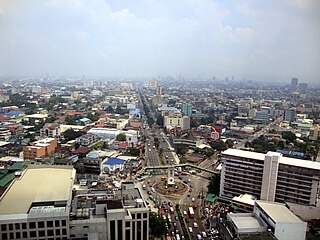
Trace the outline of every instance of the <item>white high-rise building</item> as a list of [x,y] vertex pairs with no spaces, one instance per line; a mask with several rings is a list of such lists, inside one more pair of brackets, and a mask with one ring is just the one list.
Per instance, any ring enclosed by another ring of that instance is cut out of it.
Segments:
[[287,201],[307,205],[316,205],[318,199],[320,176],[320,163],[292,158],[284,157],[280,153],[270,152],[265,154],[234,149],[228,149],[222,153],[222,164],[220,190],[220,195],[225,197],[230,198],[246,193],[253,195],[262,200],[281,202]]

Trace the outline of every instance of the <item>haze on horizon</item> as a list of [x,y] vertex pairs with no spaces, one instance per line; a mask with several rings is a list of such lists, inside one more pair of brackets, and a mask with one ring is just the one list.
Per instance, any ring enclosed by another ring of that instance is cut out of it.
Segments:
[[318,83],[320,78],[320,0],[273,0],[267,1],[245,0],[215,1],[211,0],[139,0],[135,1],[101,0],[0,0],[0,76],[34,76],[53,75],[132,77],[150,77],[160,75],[182,75],[188,77],[204,76],[208,78],[215,77],[235,76],[235,78],[258,78],[290,82],[291,77],[297,76],[300,82]]

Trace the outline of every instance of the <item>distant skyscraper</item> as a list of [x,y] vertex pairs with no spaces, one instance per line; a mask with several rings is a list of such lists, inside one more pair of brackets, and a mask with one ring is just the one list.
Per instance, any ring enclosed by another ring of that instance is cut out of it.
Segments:
[[292,78],[291,83],[291,90],[292,92],[297,91],[298,85],[298,78]]
[[189,118],[192,114],[192,104],[187,103],[183,103],[181,107],[181,112],[182,112],[184,116],[189,116]]
[[161,85],[157,85],[156,89],[157,89],[156,95],[161,96],[162,94],[162,86]]
[[306,83],[300,83],[299,86],[299,90],[300,94],[306,94],[308,89],[308,84]]
[[291,109],[286,109],[285,112],[284,120],[290,122],[292,122],[296,120],[296,109],[294,108],[289,108]]

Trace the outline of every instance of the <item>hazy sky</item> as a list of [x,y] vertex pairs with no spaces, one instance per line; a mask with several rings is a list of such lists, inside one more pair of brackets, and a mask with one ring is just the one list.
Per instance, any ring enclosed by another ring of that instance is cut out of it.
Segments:
[[250,1],[232,0],[209,1],[205,0],[72,0],[0,0],[0,76],[30,75],[40,76],[46,73],[50,75],[76,75],[120,77],[144,77],[170,74],[174,76],[181,74],[187,77],[201,76],[206,77],[216,76],[223,77],[233,75],[237,78],[262,76],[268,78],[290,79],[293,75],[299,77],[300,81],[313,82],[320,81],[320,0],[254,0]]

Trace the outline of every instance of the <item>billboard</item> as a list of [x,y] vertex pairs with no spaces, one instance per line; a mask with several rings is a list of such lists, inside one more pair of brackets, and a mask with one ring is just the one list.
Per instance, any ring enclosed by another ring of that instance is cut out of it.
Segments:
[[212,126],[211,129],[210,136],[210,140],[213,141],[220,142],[221,128],[216,126]]

